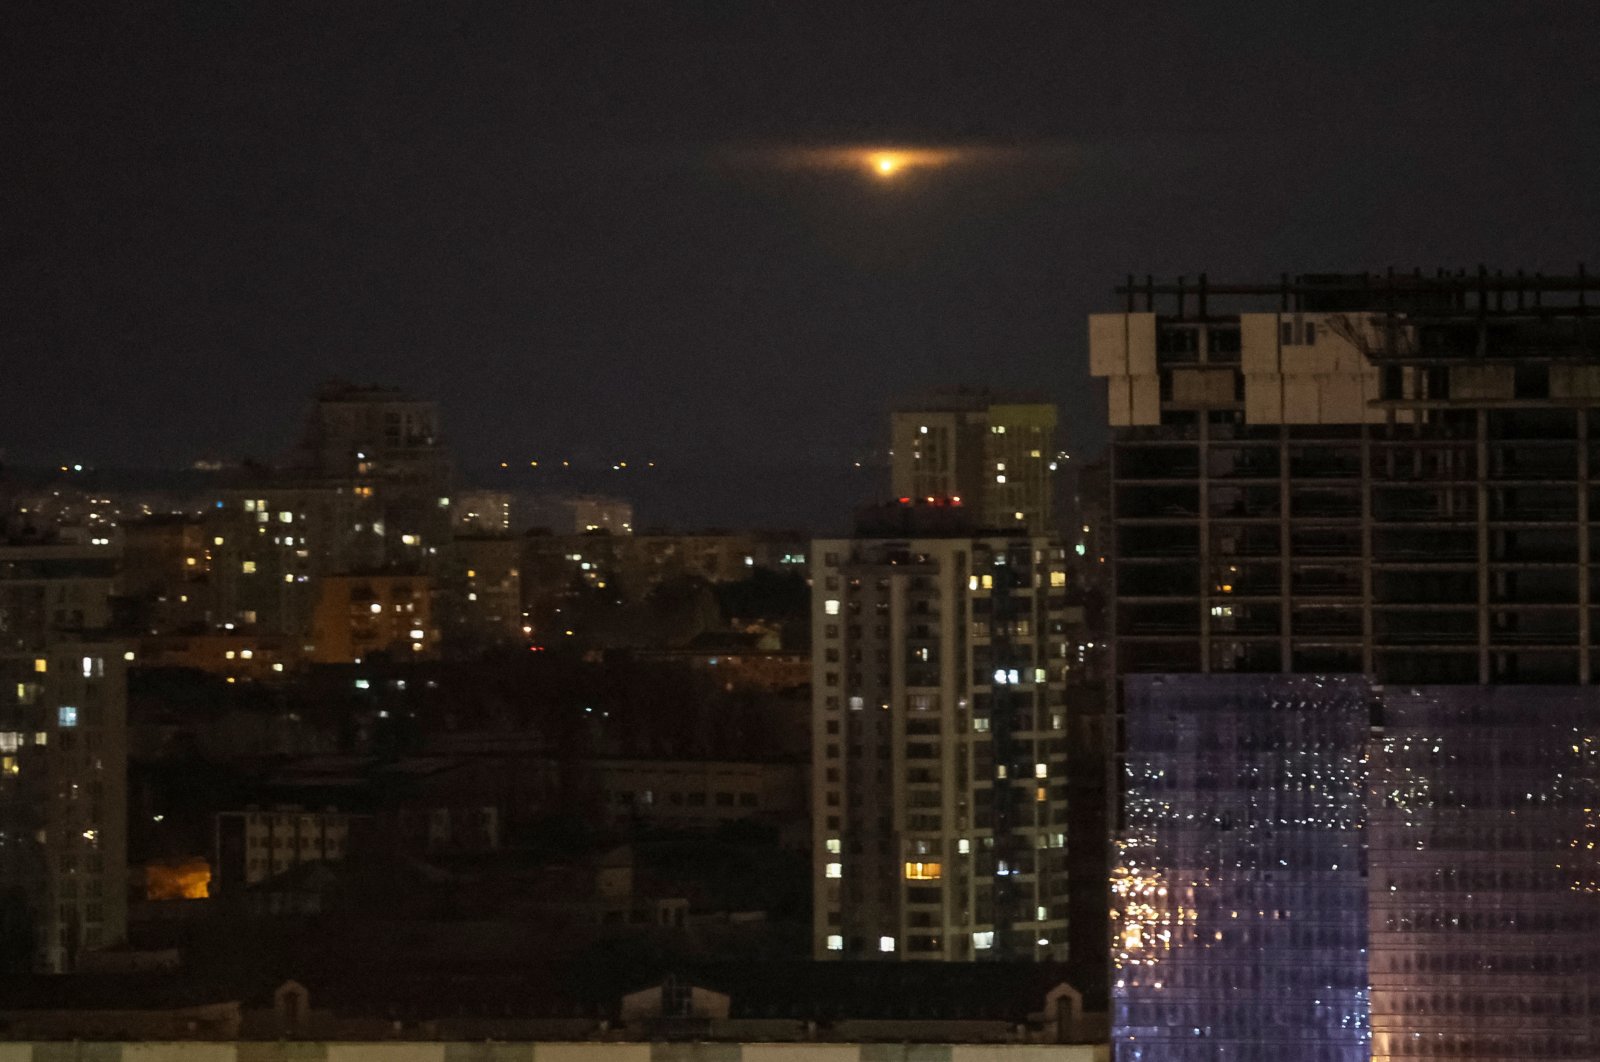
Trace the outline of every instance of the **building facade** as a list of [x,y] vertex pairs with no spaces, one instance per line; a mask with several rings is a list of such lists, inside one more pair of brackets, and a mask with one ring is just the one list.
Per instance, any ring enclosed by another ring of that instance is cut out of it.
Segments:
[[1600,367],[1588,361],[1600,332],[1583,301],[1595,280],[1457,277],[1303,277],[1278,287],[1161,288],[1127,288],[1128,311],[1090,316],[1090,372],[1107,380],[1111,414],[1117,671],[1359,671],[1392,682],[1587,684],[1595,674],[1590,466],[1600,447]]
[[0,548],[0,945],[0,966],[58,972],[73,970],[81,954],[121,942],[126,930],[126,645],[106,636],[117,561],[114,550],[96,546],[28,545]]
[[1588,1059],[1600,1057],[1600,707],[1591,693],[1576,687],[1388,687],[1371,744],[1369,790],[1371,1014],[1374,1060],[1499,1058]]
[[814,954],[821,959],[951,960],[1065,958],[1067,928],[1064,565],[1060,552],[1047,537],[970,534],[832,539],[813,543],[813,722]]
[[944,395],[908,403],[891,414],[891,485],[894,496],[906,503],[960,505],[972,511],[977,527],[1043,532],[1052,527],[1051,474],[1056,470],[1058,457],[1053,444],[1057,415],[1056,406],[1038,401],[1006,401],[985,393]]
[[1370,1045],[1367,955],[1368,880],[1363,829],[1370,690],[1363,679],[1303,676],[1139,675],[1127,679],[1124,823],[1113,874],[1113,1041],[1123,1062],[1276,1062],[1281,1059],[1367,1062]]
[[[1478,275],[1301,276],[1272,285],[1126,285],[1124,312],[1090,317],[1090,372],[1107,380],[1111,422],[1112,608],[1122,745],[1108,751],[1121,800],[1120,844],[1140,842],[1150,727],[1193,720],[1182,696],[1145,697],[1145,672],[1217,698],[1252,671],[1263,697],[1285,674],[1365,676],[1376,683],[1361,857],[1368,862],[1369,1010],[1373,1058],[1594,1057],[1593,896],[1584,797],[1592,772],[1594,644],[1590,469],[1600,420],[1600,326],[1588,308],[1600,286],[1593,278]],[[1255,975],[1215,947],[1194,964],[1211,987],[1181,1014],[1171,993],[1120,979],[1115,1007],[1149,1006],[1196,1037],[1219,1036]],[[1262,776],[1241,752],[1190,753],[1222,788],[1243,784],[1263,810],[1310,796],[1347,803],[1328,766],[1349,752],[1329,745],[1317,777]],[[1308,890],[1325,871],[1293,857],[1274,874],[1261,910],[1328,922],[1344,909]],[[1166,835],[1197,828],[1217,796],[1204,786],[1172,796]],[[1163,1053],[1134,1038],[1161,1023],[1138,1020],[1118,1034],[1118,1057],[1200,1058],[1195,1043]],[[1282,727],[1309,725],[1310,702],[1284,703]],[[1277,1030],[1266,1024],[1245,1050],[1269,1050]],[[1302,1029],[1316,1028],[1329,1015],[1302,1011]]]

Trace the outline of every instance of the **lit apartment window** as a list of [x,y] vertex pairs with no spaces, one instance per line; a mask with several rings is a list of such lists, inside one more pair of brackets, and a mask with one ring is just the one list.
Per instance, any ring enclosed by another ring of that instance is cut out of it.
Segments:
[[880,952],[887,953],[892,953],[895,949],[895,937],[886,935],[880,937],[879,946]]
[[826,838],[825,847],[827,852],[831,854],[839,854],[841,850],[841,839],[836,837]]
[[256,572],[257,567],[255,561],[251,560],[242,561],[241,571],[245,574],[252,574]]
[[905,862],[904,871],[906,880],[927,881],[940,880],[942,875],[941,864],[936,862]]
[[827,950],[834,951],[843,951],[843,936],[835,934],[827,936]]
[[840,611],[840,601],[837,599],[827,599],[824,603],[824,610],[826,615],[838,615]]
[[825,878],[836,879],[842,878],[842,863],[838,862],[830,862],[825,865]]
[[975,949],[984,950],[992,948],[994,943],[994,931],[981,931],[973,933],[973,942]]
[[969,838],[959,838],[957,844],[957,848],[958,854],[970,854],[971,847]]
[[78,723],[78,709],[74,706],[63,705],[58,707],[58,725],[62,728],[75,728]]
[[48,673],[48,661],[43,658],[35,658],[33,669],[36,673]]
[[1057,588],[1066,587],[1066,573],[1063,571],[1052,571],[1050,574],[1050,586]]

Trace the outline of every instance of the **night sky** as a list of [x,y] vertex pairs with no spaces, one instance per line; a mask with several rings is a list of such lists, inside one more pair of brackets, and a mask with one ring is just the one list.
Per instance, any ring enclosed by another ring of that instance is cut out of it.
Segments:
[[[1129,271],[1253,280],[1287,271],[1477,266],[1558,270],[1600,265],[1600,19],[1591,3],[996,3],[406,3],[348,2],[60,4],[8,3],[0,19],[4,146],[0,161],[0,449],[9,461],[150,466],[282,452],[317,381],[336,374],[436,395],[467,478],[492,483],[502,459],[522,467],[516,486],[596,485],[641,499],[641,522],[829,524],[843,504],[875,493],[888,402],[918,388],[959,383],[1043,389],[1064,404],[1067,445],[1083,455],[1099,448],[1102,400],[1086,376],[1084,314],[1115,305],[1109,288]],[[794,164],[834,147],[888,144],[957,148],[959,162],[879,180],[861,168]],[[546,470],[570,458],[587,479],[540,480],[524,466],[535,457]],[[655,472],[609,473],[616,460],[659,463]]]

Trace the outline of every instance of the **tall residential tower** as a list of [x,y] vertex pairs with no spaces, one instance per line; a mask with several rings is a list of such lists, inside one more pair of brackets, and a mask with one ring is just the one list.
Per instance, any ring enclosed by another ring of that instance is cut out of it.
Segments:
[[1065,678],[1065,558],[1050,538],[974,529],[949,508],[894,507],[879,521],[865,521],[854,538],[819,540],[813,544],[814,948],[817,958],[937,960],[1065,958],[1067,928]]

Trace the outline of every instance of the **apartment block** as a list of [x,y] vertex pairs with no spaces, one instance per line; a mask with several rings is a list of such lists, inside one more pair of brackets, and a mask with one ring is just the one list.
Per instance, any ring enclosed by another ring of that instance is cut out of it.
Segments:
[[72,971],[83,953],[121,942],[126,930],[126,660],[130,647],[106,636],[117,561],[115,551],[102,545],[32,544],[0,547],[0,966],[54,972]]
[[[923,531],[900,536],[864,525],[859,536],[813,543],[813,698],[814,954],[821,959],[949,960],[1065,958],[1067,928],[1064,556],[1047,536]],[[905,511],[897,523],[915,523],[916,513]]]
[[970,509],[976,526],[1042,533],[1052,527],[1051,473],[1057,470],[1058,455],[1054,448],[1057,407],[1046,402],[1026,399],[1011,400],[979,392],[939,395],[907,402],[891,414],[891,486],[895,497],[907,504],[950,504]]

